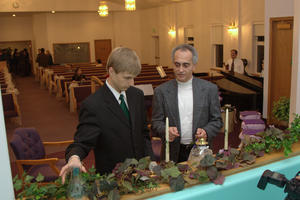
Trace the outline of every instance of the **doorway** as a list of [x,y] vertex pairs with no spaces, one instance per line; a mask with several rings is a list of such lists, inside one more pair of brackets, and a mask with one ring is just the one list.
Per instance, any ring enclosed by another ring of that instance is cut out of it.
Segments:
[[[31,73],[33,70],[33,66],[32,43],[30,40],[25,40],[27,41],[0,41],[0,49],[11,49],[9,50],[14,51],[14,49],[18,49],[18,51],[20,51],[26,48],[28,52],[29,56],[30,63],[31,67]],[[8,65],[10,64],[9,62]]]
[[95,40],[95,60],[98,61],[96,60],[100,59],[104,67],[105,65],[106,67],[107,60],[112,50],[111,39],[103,39],[99,40]]
[[272,113],[273,103],[278,100],[283,96],[290,98],[291,80],[292,55],[293,41],[293,17],[284,17],[280,18],[270,18],[270,43],[269,72],[269,76],[268,85],[269,83],[268,92],[268,123],[275,123]]

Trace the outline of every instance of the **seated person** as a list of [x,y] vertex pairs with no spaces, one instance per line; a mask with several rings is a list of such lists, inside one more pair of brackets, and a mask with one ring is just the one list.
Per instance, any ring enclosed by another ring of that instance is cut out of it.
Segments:
[[80,67],[77,67],[72,78],[72,81],[84,81],[86,79],[85,75],[82,74],[82,69],[81,71]]
[[97,60],[96,66],[98,67],[102,67],[103,65],[101,59],[97,59],[96,62]]
[[73,72],[72,67],[72,66],[68,64],[64,64],[65,68],[65,72]]

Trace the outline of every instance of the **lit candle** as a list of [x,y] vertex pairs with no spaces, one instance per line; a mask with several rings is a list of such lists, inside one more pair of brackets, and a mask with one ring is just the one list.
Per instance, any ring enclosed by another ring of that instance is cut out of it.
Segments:
[[229,111],[229,107],[225,105],[225,114],[226,112],[225,119],[225,126],[224,130],[225,134],[224,146],[224,150],[228,150],[228,125]]
[[170,160],[169,155],[169,122],[168,117],[166,117],[165,132],[166,147],[165,152],[165,161],[168,162],[169,162],[169,158]]

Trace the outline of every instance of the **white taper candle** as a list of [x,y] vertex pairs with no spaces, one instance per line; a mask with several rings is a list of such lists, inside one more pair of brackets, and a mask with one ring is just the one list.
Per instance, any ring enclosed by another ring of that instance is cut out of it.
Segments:
[[168,162],[169,162],[170,158],[169,153],[169,121],[168,117],[166,117],[165,130],[165,138],[166,142],[165,155],[165,161]]
[[224,130],[225,134],[224,143],[224,150],[228,150],[228,128],[229,112],[229,108],[225,106],[225,114],[226,112],[225,117],[225,126]]

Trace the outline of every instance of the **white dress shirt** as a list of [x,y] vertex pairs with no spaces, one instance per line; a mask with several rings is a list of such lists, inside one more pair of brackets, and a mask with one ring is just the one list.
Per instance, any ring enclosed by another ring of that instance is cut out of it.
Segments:
[[[234,61],[234,72],[241,73],[239,74],[244,74],[244,68],[243,61],[241,59],[237,58],[235,58]],[[231,58],[227,60],[226,65],[229,65],[229,71],[231,70],[231,66],[233,61],[233,59]]]
[[122,93],[124,97],[124,100],[128,109],[129,111],[129,109],[127,101],[126,93],[127,92],[123,91],[120,93],[113,88],[108,82],[106,79],[106,83],[108,87],[115,97],[119,104],[121,103],[121,100],[119,98]]
[[192,79],[186,82],[181,82],[177,81],[178,85],[178,104],[180,121],[181,131],[181,144],[190,144],[193,140],[192,128],[193,118],[193,96]]

